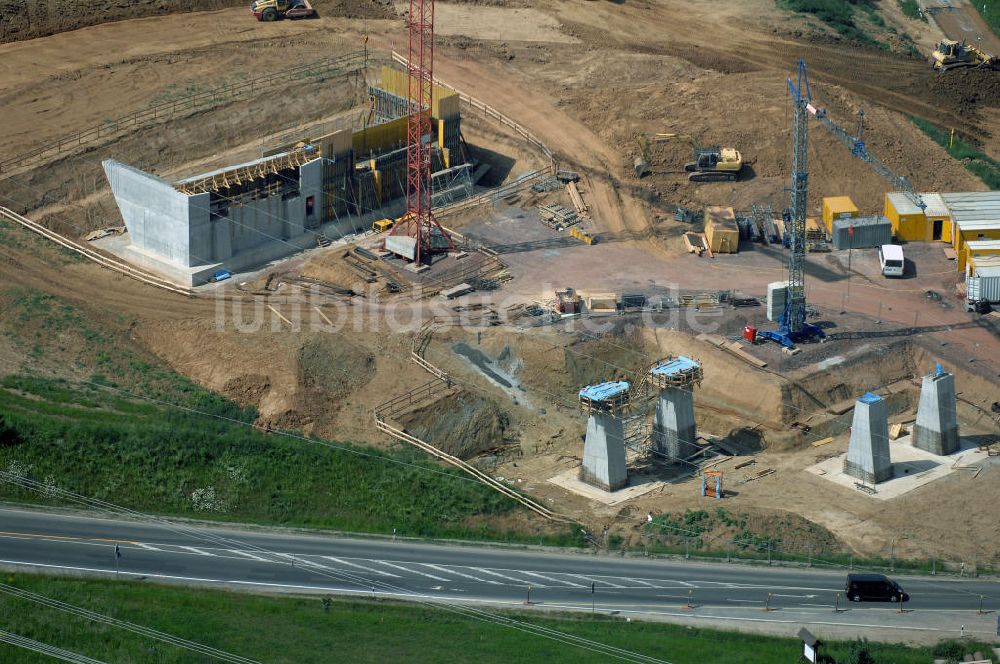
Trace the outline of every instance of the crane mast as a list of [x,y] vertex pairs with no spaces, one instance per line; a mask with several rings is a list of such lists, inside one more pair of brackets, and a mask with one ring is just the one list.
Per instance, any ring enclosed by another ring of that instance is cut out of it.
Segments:
[[410,0],[408,21],[409,37],[408,60],[407,185],[406,195],[407,211],[404,217],[405,222],[399,225],[396,232],[415,239],[414,263],[419,264],[432,253],[455,249],[453,240],[435,219],[432,210],[432,133],[431,120],[433,96],[433,46],[434,0]]
[[792,347],[796,341],[826,337],[822,329],[806,321],[806,300],[804,276],[806,246],[806,222],[808,191],[808,117],[817,113],[812,103],[805,61],[799,60],[797,83],[787,79],[793,105],[793,151],[790,205],[789,211],[785,216],[785,235],[789,238],[788,281],[788,291],[778,330],[761,332],[761,336],[778,342],[787,347]]

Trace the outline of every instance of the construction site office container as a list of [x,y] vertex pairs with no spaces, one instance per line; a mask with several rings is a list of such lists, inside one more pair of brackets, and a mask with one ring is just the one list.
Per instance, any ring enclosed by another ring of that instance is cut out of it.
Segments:
[[929,233],[928,241],[935,241],[952,242],[952,228],[951,213],[940,194],[936,193],[926,193],[920,195],[923,202],[926,206],[924,211],[927,221],[927,229]]
[[977,268],[976,272],[966,279],[967,304],[972,305],[978,302],[988,302],[992,304],[1000,303],[1000,257],[990,257],[991,265]]
[[964,255],[966,242],[980,240],[1000,240],[1000,191],[984,192],[946,193],[940,195],[951,214],[953,246],[959,258],[960,270],[964,269]]
[[959,270],[964,271],[968,274],[972,274],[977,266],[991,264],[992,260],[1000,256],[1000,240],[976,240],[966,242],[965,246],[965,250],[959,258],[960,265]]
[[[837,250],[848,249],[858,249],[878,247],[892,242],[893,230],[890,220],[883,216],[870,217],[846,218],[834,219],[831,237],[833,248]],[[853,236],[850,234],[853,227]]]
[[926,214],[910,197],[901,192],[891,192],[886,194],[884,216],[890,220],[893,233],[898,240],[905,241],[925,241],[929,239],[929,234]]
[[832,233],[832,225],[834,219],[843,218],[851,218],[860,216],[860,211],[849,196],[839,196],[837,197],[829,197],[823,198],[822,215],[824,225],[828,234]]
[[705,220],[705,236],[710,248],[713,253],[737,253],[739,244],[739,229],[733,208],[729,207],[710,206],[705,208],[704,216]]

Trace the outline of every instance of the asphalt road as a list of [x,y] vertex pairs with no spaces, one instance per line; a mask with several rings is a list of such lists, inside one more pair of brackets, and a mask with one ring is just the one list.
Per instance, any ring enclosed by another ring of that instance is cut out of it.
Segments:
[[[843,594],[846,571],[582,555],[473,546],[426,544],[405,540],[351,538],[152,524],[0,508],[0,565],[16,568],[29,567],[54,573],[75,572],[112,576],[116,574],[115,544],[119,546],[118,576],[192,584],[228,585],[264,591],[316,592],[495,605],[523,605],[552,609],[591,611],[651,618],[840,626],[845,628],[949,631],[994,635],[996,611],[1000,609],[1000,586],[993,580],[894,576],[911,596],[902,612],[896,603],[846,603]],[[981,595],[985,613],[979,613]]]

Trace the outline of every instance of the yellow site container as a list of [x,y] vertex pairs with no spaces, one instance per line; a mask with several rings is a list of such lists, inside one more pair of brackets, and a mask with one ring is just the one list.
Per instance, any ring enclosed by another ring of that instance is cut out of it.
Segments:
[[929,241],[930,231],[926,215],[923,210],[919,207],[904,194],[899,192],[886,193],[884,215],[890,220],[895,238],[902,241]]
[[729,207],[710,206],[705,208],[704,214],[705,222],[705,236],[713,253],[738,253],[739,231],[733,208]]
[[983,259],[989,257],[1000,256],[1000,240],[970,240],[965,243],[963,251],[958,254],[958,267],[959,271],[965,272],[967,265],[970,271],[974,271],[977,259]]
[[823,198],[822,212],[822,217],[824,225],[828,234],[832,234],[832,228],[833,220],[839,218],[855,218],[860,216],[860,211],[849,196],[838,196],[836,197],[827,197]]
[[982,223],[974,223],[952,222],[953,230],[954,246],[960,262],[959,270],[964,269],[964,258],[970,244],[983,241],[987,242],[1000,240],[1000,221],[993,225],[989,225]]
[[927,241],[953,242],[951,211],[949,210],[940,193],[923,193],[921,198],[926,207],[924,211],[927,219]]

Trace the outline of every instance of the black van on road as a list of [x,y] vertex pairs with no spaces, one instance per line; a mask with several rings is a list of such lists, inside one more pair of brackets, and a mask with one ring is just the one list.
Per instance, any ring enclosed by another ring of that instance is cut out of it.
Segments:
[[894,581],[881,574],[853,574],[848,574],[845,591],[848,599],[855,602],[866,601],[879,601],[904,602],[909,600],[909,595]]

